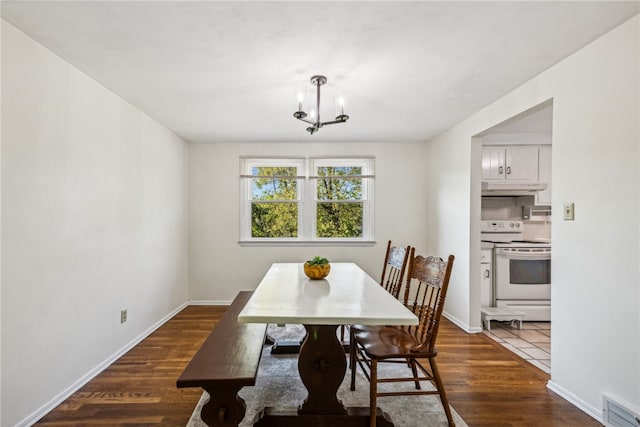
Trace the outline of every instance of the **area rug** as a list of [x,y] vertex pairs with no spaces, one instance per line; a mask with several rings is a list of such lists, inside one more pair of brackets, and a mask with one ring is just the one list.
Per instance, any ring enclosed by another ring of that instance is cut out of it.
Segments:
[[[238,394],[246,401],[246,416],[240,424],[241,427],[251,426],[255,416],[264,407],[297,407],[306,397],[307,392],[298,374],[297,363],[297,355],[272,355],[270,346],[265,344],[255,386],[243,388]],[[447,426],[447,420],[438,395],[421,396],[396,396],[379,398],[378,405],[382,410],[388,413],[396,426],[413,427],[432,426],[436,427]],[[348,367],[345,378],[338,391],[338,398],[347,406],[368,407],[369,398],[368,394],[369,384],[359,367],[357,371],[356,392],[349,391],[350,373]],[[284,327],[269,325],[267,333],[277,339],[300,339],[304,334],[304,328],[300,325],[288,325]],[[402,371],[400,375],[407,375],[408,366],[402,364],[385,363],[379,365],[379,377],[392,376]],[[208,394],[204,392],[186,427],[207,427],[200,417],[201,408],[208,399]],[[455,424],[462,427],[468,426],[457,413],[451,408]],[[384,385],[396,389],[400,387],[411,387],[411,383]],[[429,383],[423,383],[423,387],[430,387]]]

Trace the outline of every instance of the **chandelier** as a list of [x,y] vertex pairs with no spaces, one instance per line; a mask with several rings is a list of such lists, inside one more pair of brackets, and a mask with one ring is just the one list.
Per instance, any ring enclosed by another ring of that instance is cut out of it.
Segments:
[[327,77],[320,75],[316,75],[310,78],[310,83],[316,87],[316,96],[315,109],[311,109],[308,113],[304,111],[303,106],[304,95],[301,93],[298,94],[298,103],[297,107],[298,109],[293,115],[294,117],[311,125],[305,129],[312,135],[324,126],[339,123],[343,123],[350,119],[348,115],[344,114],[344,98],[338,98],[336,105],[336,115],[334,120],[323,122],[321,121],[320,112],[320,102],[321,98],[320,91],[320,87],[327,83]]

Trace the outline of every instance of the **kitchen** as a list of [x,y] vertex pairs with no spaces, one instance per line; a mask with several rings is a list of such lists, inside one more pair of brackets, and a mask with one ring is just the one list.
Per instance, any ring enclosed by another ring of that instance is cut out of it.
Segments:
[[550,373],[551,297],[551,148],[552,104],[546,103],[493,129],[482,137],[482,191],[480,232],[481,236],[481,314],[484,333],[508,349],[546,372]]

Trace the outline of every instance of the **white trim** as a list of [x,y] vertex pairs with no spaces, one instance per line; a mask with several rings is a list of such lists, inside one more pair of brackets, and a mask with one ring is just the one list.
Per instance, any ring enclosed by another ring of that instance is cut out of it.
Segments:
[[324,178],[331,179],[374,179],[376,175],[368,174],[366,175],[314,175],[307,177],[310,179],[326,179]]
[[468,333],[472,333],[474,334],[478,333],[482,333],[483,329],[481,325],[480,327],[469,327],[467,331]]
[[601,410],[592,406],[572,393],[551,380],[547,381],[547,388],[578,408],[602,424],[603,422],[603,415]]
[[239,158],[241,160],[255,160],[253,159],[259,160],[264,159],[268,160],[275,159],[300,159],[305,160],[307,156],[301,155],[273,155],[269,156],[259,155],[260,156],[252,155],[240,155]]
[[373,155],[350,155],[352,156],[346,155],[311,155],[307,157],[309,160],[322,159],[327,159],[331,160],[338,159],[338,160],[343,159],[356,159],[375,160],[377,156]]
[[86,373],[49,401],[16,424],[15,427],[27,427],[31,426],[54,409],[74,393],[89,382],[123,355],[134,347],[165,323],[186,307],[188,303],[184,302],[171,312],[124,346],[95,367]]
[[482,332],[482,328],[475,328],[477,327],[472,328],[466,323],[457,318],[451,314],[445,311],[443,311],[442,315],[449,320],[468,333],[475,333]]
[[285,247],[289,246],[294,247],[330,247],[334,246],[347,247],[363,247],[374,246],[377,242],[374,240],[353,240],[330,239],[309,241],[305,240],[287,240],[265,239],[263,240],[242,240],[238,241],[238,245],[245,247],[266,247],[270,246],[279,247]]
[[192,306],[227,306],[231,305],[232,301],[230,300],[189,300],[187,304],[187,305]]

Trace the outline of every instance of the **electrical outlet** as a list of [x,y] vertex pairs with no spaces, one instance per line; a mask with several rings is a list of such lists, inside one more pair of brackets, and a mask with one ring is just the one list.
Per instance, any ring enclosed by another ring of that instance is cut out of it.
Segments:
[[574,220],[574,203],[566,203],[565,202],[563,211],[564,215],[564,220]]
[[121,324],[126,322],[127,320],[127,309],[123,309],[125,310],[121,310],[121,314],[120,321],[121,319]]

